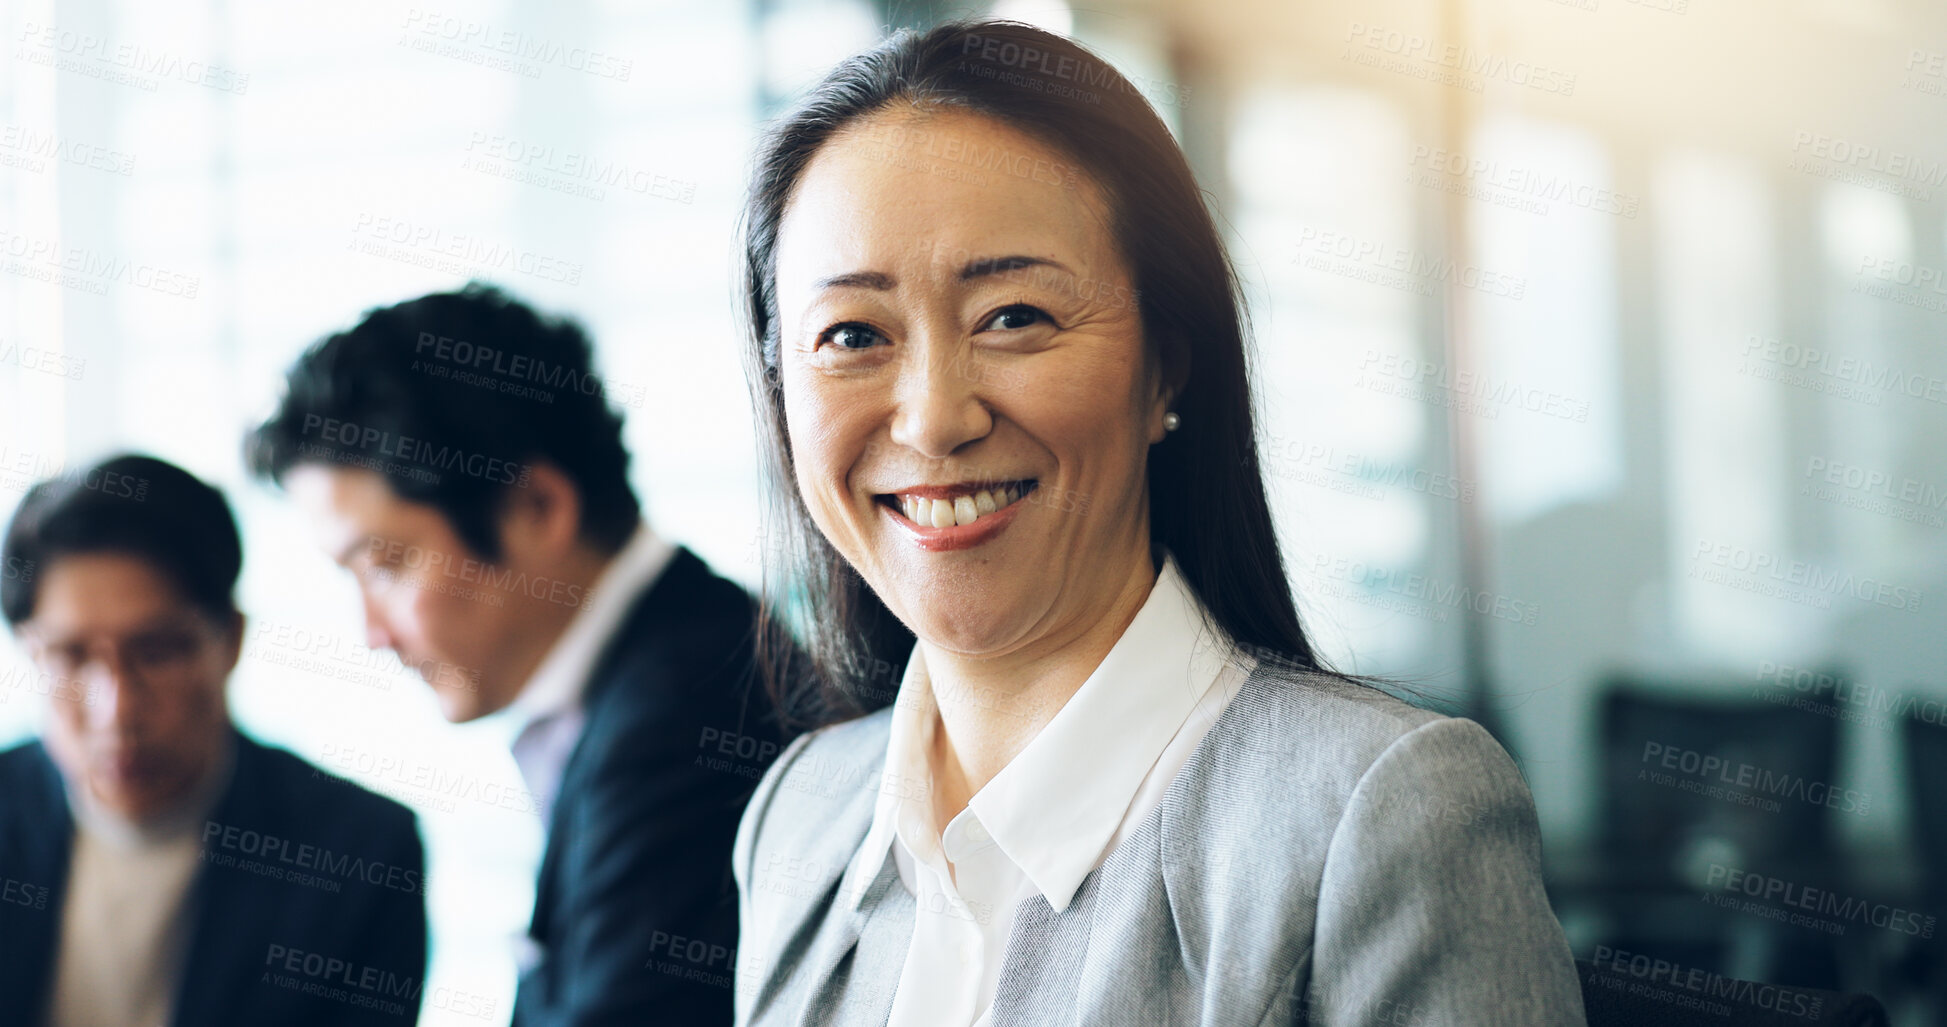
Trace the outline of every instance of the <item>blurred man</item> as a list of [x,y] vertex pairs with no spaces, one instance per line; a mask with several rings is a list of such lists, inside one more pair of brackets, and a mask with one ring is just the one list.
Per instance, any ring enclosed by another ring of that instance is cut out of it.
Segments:
[[574,324],[546,318],[490,288],[475,286],[370,312],[358,326],[317,343],[292,368],[283,405],[250,439],[251,467],[283,484],[313,519],[322,548],[358,580],[370,646],[390,648],[426,678],[449,721],[464,722],[506,709],[519,726],[512,750],[547,834],[514,1017],[517,1024],[729,1023],[736,918],[730,851],[742,806],[780,744],[775,722],[754,681],[752,599],[693,554],[649,529],[628,479],[621,418],[591,367],[591,343]]
[[228,716],[225,685],[239,658],[245,621],[231,597],[242,564],[238,529],[221,494],[177,467],[149,457],[122,457],[33,487],[17,511],[5,537],[0,608],[39,671],[33,688],[51,696],[43,739],[0,753],[0,985],[7,1022],[32,1025],[411,1024],[419,1010],[426,946],[422,849],[410,811],[239,734]]

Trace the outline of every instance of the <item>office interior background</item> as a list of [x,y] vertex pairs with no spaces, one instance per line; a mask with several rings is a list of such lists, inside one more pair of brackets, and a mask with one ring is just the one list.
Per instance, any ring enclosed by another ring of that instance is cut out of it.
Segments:
[[[481,278],[587,326],[634,452],[634,477],[654,527],[754,587],[763,553],[752,423],[737,354],[734,223],[752,147],[768,120],[835,61],[899,27],[994,13],[1064,30],[1106,55],[1149,97],[1189,153],[1232,247],[1255,329],[1263,456],[1293,581],[1310,629],[1337,667],[1392,678],[1487,724],[1519,760],[1538,804],[1550,890],[1578,957],[1605,946],[1743,978],[1875,992],[1903,1023],[1943,1015],[1936,923],[1947,864],[1947,8],[1916,0],[1120,0],[949,5],[833,0],[290,5],[22,0],[6,5],[0,146],[0,515],[32,484],[123,448],[159,454],[226,488],[245,529],[247,644],[230,696],[241,726],[414,807],[428,841],[434,942],[423,1023],[504,1022],[541,839],[497,722],[448,729],[422,686],[387,655],[367,653],[354,584],[317,551],[295,509],[241,472],[240,435],[267,414],[298,351],[374,307]],[[11,647],[0,663],[0,743],[31,735],[44,703]],[[1861,905],[1810,913],[1779,898],[1811,887]],[[1878,924],[1842,909],[1881,906],[1914,914]],[[1797,887],[1753,897],[1749,880]]]

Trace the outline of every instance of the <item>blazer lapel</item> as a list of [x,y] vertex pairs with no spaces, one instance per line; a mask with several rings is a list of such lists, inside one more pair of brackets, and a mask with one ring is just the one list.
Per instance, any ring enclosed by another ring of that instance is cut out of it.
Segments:
[[889,1020],[894,991],[900,978],[910,941],[916,907],[912,898],[899,883],[897,869],[889,853],[855,905],[842,884],[850,875],[842,875],[833,897],[826,930],[821,931],[805,961],[813,983],[797,1022],[812,1022],[811,1017],[822,1012],[817,1023],[884,1024]]
[[990,1020],[994,1027],[1039,1027],[1051,1023],[1119,1023],[1144,1021],[1187,1022],[1181,1010],[1158,1010],[1151,995],[1169,995],[1183,977],[1181,946],[1153,943],[1160,929],[1175,934],[1181,910],[1165,879],[1171,872],[1160,841],[1175,815],[1171,797],[1180,797],[1197,759],[1193,756],[1161,803],[1085,877],[1065,909],[1057,913],[1043,895],[1035,894],[1018,906],[1003,958]]
[[[236,997],[252,993],[255,977],[213,978],[215,968],[256,965],[255,952],[240,960],[233,950],[239,938],[257,938],[264,932],[252,928],[275,914],[251,875],[238,872],[218,872],[207,860],[196,876],[188,899],[193,919],[173,1017],[176,1023],[236,1023]],[[233,731],[234,763],[230,781],[208,820],[221,824],[245,824],[265,833],[282,833],[283,812],[262,768],[262,748]]]
[[[583,687],[579,703],[591,713],[612,689],[630,687],[615,666],[623,653],[655,644],[685,595],[691,595],[708,569],[686,546],[678,546],[658,578],[632,600],[629,610],[604,644]],[[544,944],[551,934],[551,921],[560,886],[558,864],[570,830],[572,799],[586,789],[586,761],[579,739],[564,765],[548,824],[537,881],[529,934],[536,943]]]

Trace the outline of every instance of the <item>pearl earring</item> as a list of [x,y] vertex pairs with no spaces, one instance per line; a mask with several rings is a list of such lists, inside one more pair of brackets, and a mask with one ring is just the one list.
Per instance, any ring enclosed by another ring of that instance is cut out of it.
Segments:
[[1175,411],[1166,412],[1163,421],[1163,426],[1166,431],[1172,432],[1178,429],[1181,423],[1181,418]]

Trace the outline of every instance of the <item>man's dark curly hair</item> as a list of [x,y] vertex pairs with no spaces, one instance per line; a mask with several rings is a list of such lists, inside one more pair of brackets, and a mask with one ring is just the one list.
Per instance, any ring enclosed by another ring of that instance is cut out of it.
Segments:
[[281,483],[290,469],[305,462],[363,468],[382,474],[399,498],[437,508],[467,545],[486,560],[500,558],[497,517],[507,490],[525,486],[532,464],[551,464],[572,481],[580,496],[582,538],[607,554],[624,545],[640,518],[640,504],[628,481],[629,455],[622,441],[623,416],[610,405],[604,381],[593,372],[590,338],[574,321],[544,316],[492,286],[472,282],[460,291],[433,294],[368,312],[354,328],[329,336],[308,349],[288,372],[286,393],[274,415],[247,438],[246,463],[256,475]]

